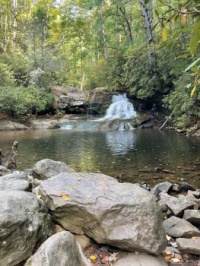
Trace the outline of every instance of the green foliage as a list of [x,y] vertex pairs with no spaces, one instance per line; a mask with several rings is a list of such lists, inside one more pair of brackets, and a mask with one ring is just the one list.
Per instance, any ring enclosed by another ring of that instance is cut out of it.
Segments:
[[173,110],[173,120],[178,127],[186,127],[196,123],[200,117],[200,106],[199,102],[200,98],[200,92],[199,87],[197,90],[193,96],[193,97],[190,96],[194,81],[192,76],[187,73],[186,73],[180,77],[175,83],[175,87],[173,91],[166,97],[165,96],[164,102],[165,106]]
[[11,69],[10,69],[8,65],[5,64],[0,62],[0,86],[4,86],[6,85],[11,86],[15,84],[15,81],[14,74]]
[[124,85],[129,89],[130,93],[141,99],[147,99],[151,97],[156,93],[162,92],[162,89],[165,89],[167,87],[172,88],[172,83],[174,76],[172,69],[170,65],[170,58],[165,56],[164,53],[160,54],[157,54],[156,62],[150,66],[147,60],[148,56],[148,49],[141,49],[134,52],[132,57],[128,58],[128,59],[124,66],[124,72],[123,77]]
[[19,87],[11,87],[5,86],[7,87],[0,87],[0,111],[8,114],[12,116],[27,115],[35,114],[39,112],[41,112],[53,106],[53,96],[49,93],[45,92],[44,90],[40,90],[32,86],[30,86],[26,88],[21,86]]
[[[1,56],[1,61],[5,63],[9,66],[9,68],[11,71],[15,81],[15,84],[18,86],[28,86],[30,77],[29,76],[29,67],[27,59],[22,55],[22,51],[15,51],[15,53],[12,52],[8,54],[4,55]],[[4,85],[14,85],[12,84],[14,83],[10,84],[6,82]]]

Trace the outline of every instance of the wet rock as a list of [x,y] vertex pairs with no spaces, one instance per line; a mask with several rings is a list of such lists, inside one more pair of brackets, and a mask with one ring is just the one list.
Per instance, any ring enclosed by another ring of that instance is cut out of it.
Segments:
[[22,124],[10,121],[11,120],[0,120],[0,131],[3,130],[1,131],[8,130],[27,130],[30,129],[26,126]]
[[188,252],[193,254],[200,255],[200,237],[191,239],[183,238],[179,238],[176,240],[178,247],[181,251]]
[[0,178],[0,190],[15,190],[28,191],[29,189],[29,183],[27,175],[23,172],[12,172],[14,173],[7,174]]
[[33,176],[38,179],[43,180],[49,178],[58,174],[62,172],[71,172],[71,170],[69,166],[68,166],[64,163],[59,161],[55,161],[50,159],[45,159],[38,161],[33,167]]
[[32,255],[37,243],[45,240],[51,233],[50,227],[50,222],[46,211],[43,206],[39,204],[36,197],[32,193],[21,191],[1,191],[0,196],[0,251],[1,265],[12,266],[17,265],[21,262],[25,260]]
[[172,212],[175,216],[179,216],[180,217],[183,213],[184,210],[191,208],[194,206],[195,202],[192,198],[182,195],[177,196],[179,197],[174,197],[169,195],[166,193],[163,192],[159,194],[160,198],[159,203],[160,205],[167,204],[169,208],[170,208]]
[[174,216],[172,216],[164,221],[164,227],[166,232],[169,236],[176,237],[184,237],[189,238],[193,236],[200,236],[200,231],[194,226],[187,221]]
[[25,266],[43,266],[56,265],[79,266],[91,266],[91,265],[87,259],[83,254],[81,250],[77,244],[73,235],[69,232],[64,231],[55,234],[49,238],[44,242],[33,256],[26,262]]
[[195,190],[194,187],[189,184],[185,182],[183,182],[180,186],[180,191],[188,191],[189,190],[194,191]]
[[198,210],[185,210],[184,213],[183,218],[192,224],[198,226],[200,226],[200,211]]
[[101,174],[69,173],[62,173],[58,175],[46,180],[41,183],[39,193],[46,203],[51,212],[54,219],[66,229],[77,234],[85,234],[99,243],[111,245],[130,251],[135,250],[144,251],[153,254],[159,254],[165,248],[166,242],[165,233],[162,224],[162,218],[157,204],[155,198],[152,194],[136,185],[128,183],[120,183],[114,178]]
[[159,256],[158,257],[150,255],[144,254],[136,254],[130,253],[117,260],[114,264],[114,266],[151,266],[167,266],[167,264],[164,259],[163,257]]
[[165,182],[160,183],[153,187],[153,190],[152,188],[151,193],[157,197],[158,197],[158,196],[160,192],[165,192],[167,193],[169,191],[172,186],[173,185],[169,182],[165,181]]
[[33,129],[41,129],[39,130],[46,129],[53,129],[58,128],[60,127],[58,122],[57,120],[49,119],[33,119],[29,121],[30,127]]

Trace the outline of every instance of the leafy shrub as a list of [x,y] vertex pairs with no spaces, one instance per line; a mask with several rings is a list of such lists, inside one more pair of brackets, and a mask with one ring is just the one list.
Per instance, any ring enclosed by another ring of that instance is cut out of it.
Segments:
[[200,117],[200,93],[199,86],[196,90],[195,93],[192,97],[190,96],[194,81],[194,77],[187,73],[184,73],[175,83],[175,87],[173,91],[167,96],[165,98],[163,101],[166,107],[170,108],[173,112],[172,120],[176,123],[176,125],[181,128],[193,125]]
[[[28,86],[29,84],[29,66],[28,59],[24,57],[22,53],[19,53],[19,51],[15,51],[15,53],[11,53],[7,54],[1,56],[1,61],[5,63],[9,66],[10,71],[12,71],[12,74],[15,80],[15,84],[18,86]],[[7,86],[12,85],[10,84],[6,84]]]
[[127,60],[123,67],[123,82],[126,87],[129,88],[130,93],[141,99],[147,99],[151,97],[156,93],[167,87],[172,87],[173,81],[172,83],[174,77],[171,71],[170,61],[169,54],[167,59],[162,51],[162,55],[157,54],[156,60],[155,64],[150,66],[148,60],[148,51],[144,49],[140,49],[135,51],[131,57]]
[[53,105],[53,95],[43,90],[40,90],[32,86],[26,87],[21,86],[19,87],[0,87],[0,110],[12,116],[24,115],[33,114],[44,111],[45,110],[49,108]]
[[15,82],[14,74],[11,69],[10,69],[8,65],[5,64],[0,62],[0,86],[6,86],[4,85],[12,86],[16,83]]

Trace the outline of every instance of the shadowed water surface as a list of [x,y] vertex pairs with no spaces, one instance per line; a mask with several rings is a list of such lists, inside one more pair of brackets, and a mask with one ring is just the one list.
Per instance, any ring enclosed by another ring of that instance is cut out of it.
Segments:
[[38,131],[12,132],[0,132],[0,148],[5,151],[11,147],[14,140],[18,140],[19,144],[18,153],[19,153],[17,162],[19,169],[31,168],[37,161],[46,158],[62,161],[72,167],[74,171],[91,172],[99,172],[107,174],[117,178],[121,181],[138,182],[146,181],[152,185],[160,182],[164,180],[181,183],[182,181],[186,181],[200,188],[200,139],[193,137],[186,137],[175,132],[170,132],[155,130],[136,130],[104,132],[79,132],[75,132],[63,130],[46,130]]

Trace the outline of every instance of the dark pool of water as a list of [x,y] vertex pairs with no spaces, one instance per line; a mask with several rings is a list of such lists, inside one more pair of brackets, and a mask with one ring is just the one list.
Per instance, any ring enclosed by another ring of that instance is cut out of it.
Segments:
[[104,132],[74,132],[63,130],[45,130],[43,131],[5,132],[0,132],[0,148],[5,151],[11,148],[14,139],[19,141],[18,153],[19,153],[17,161],[19,169],[31,168],[37,161],[46,158],[62,161],[72,167],[74,171],[91,172],[99,172],[107,174],[117,178],[121,181],[138,182],[145,181],[152,185],[167,180],[178,183],[185,181],[199,188],[200,188],[200,139],[193,137],[187,137],[172,131],[169,132],[156,130],[137,130]]

